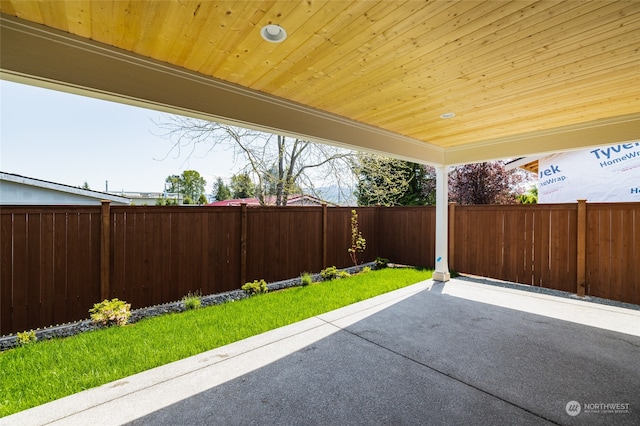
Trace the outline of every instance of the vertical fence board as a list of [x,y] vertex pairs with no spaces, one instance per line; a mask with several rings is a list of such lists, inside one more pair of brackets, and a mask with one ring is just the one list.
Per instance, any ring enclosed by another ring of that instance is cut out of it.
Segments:
[[[37,309],[40,310],[40,294],[41,288],[48,286],[53,289],[54,296],[53,301],[56,305],[66,305],[64,289],[56,288],[53,279],[53,271],[55,243],[54,241],[55,231],[55,219],[57,212],[41,214],[41,234],[40,259],[41,263],[40,268],[39,283],[32,288],[37,292],[33,299],[37,301]],[[57,316],[55,311],[54,324],[64,323],[65,318],[62,314]]]
[[601,249],[600,252],[600,257],[599,261],[601,265],[601,280],[607,284],[603,289],[603,297],[608,299],[612,297],[611,266],[611,259],[612,255],[611,251],[612,245],[611,220],[611,211],[608,209],[602,209],[600,212],[600,221],[599,225],[601,238],[598,243]]
[[13,248],[14,245],[13,224],[14,213],[6,213],[0,208],[0,335],[10,332],[13,328],[13,300],[12,296],[13,278],[14,263]]
[[611,249],[610,266],[611,298],[615,300],[620,300],[623,298],[622,281],[622,270],[623,266],[621,261],[623,253],[623,249],[625,238],[623,237],[614,237],[614,234],[618,234],[624,231],[623,211],[612,211],[610,227],[611,231]]
[[79,238],[80,246],[77,259],[72,259],[75,263],[75,268],[78,268],[79,283],[80,289],[80,299],[78,303],[78,308],[82,315],[78,318],[68,319],[67,321],[89,317],[88,310],[101,299],[100,276],[100,250],[101,220],[100,211],[98,207],[97,209],[80,215],[79,228]]
[[[43,318],[48,318],[48,322],[57,323],[62,323],[67,322],[67,318],[72,317],[72,311],[71,300],[69,296],[69,281],[66,268],[67,258],[69,254],[67,243],[67,236],[69,232],[67,225],[68,217],[73,216],[73,212],[55,212],[54,217],[53,248],[52,252],[53,256],[53,269],[51,274],[47,273],[46,278],[41,288],[41,310]],[[53,295],[55,304],[51,305],[48,301]]]
[[519,282],[524,284],[533,285],[535,284],[534,272],[535,234],[534,230],[535,218],[535,211],[529,210],[525,212],[525,218],[526,218],[524,226],[525,236],[525,244],[524,257],[521,261],[523,266],[524,276],[524,280]]
[[567,228],[568,236],[564,242],[566,253],[566,271],[565,269],[566,277],[563,281],[566,281],[566,285],[563,289],[564,291],[576,293],[578,284],[577,277],[578,279],[578,236],[578,208],[577,204],[568,206],[569,210],[567,214],[568,223]]
[[162,236],[159,230],[159,224],[158,215],[154,213],[152,209],[145,209],[144,218],[144,245],[142,269],[144,273],[141,283],[139,303],[149,306],[155,305],[154,301],[156,300],[155,290],[157,286],[154,280],[155,272],[159,266],[159,262],[160,257],[157,252],[161,251],[162,244],[161,242]]
[[46,219],[51,215],[39,214],[27,215],[26,225],[28,234],[26,259],[27,265],[27,269],[24,282],[16,282],[17,286],[24,286],[25,292],[26,311],[24,327],[26,329],[34,328],[34,324],[39,323],[39,300],[38,295],[43,273],[45,266],[41,254],[47,247],[44,236],[45,236],[48,224]]
[[503,250],[504,261],[502,274],[505,280],[509,281],[516,282],[521,274],[518,272],[518,260],[523,255],[522,251],[523,245],[521,236],[524,235],[518,224],[524,223],[522,212],[517,211],[510,215],[506,213],[503,218],[504,235],[508,237],[504,241]]
[[588,226],[589,230],[587,240],[588,254],[587,269],[588,285],[591,290],[589,294],[600,297],[608,297],[609,284],[606,280],[602,271],[603,267],[603,253],[605,250],[605,245],[599,243],[605,236],[604,230],[602,226],[602,212],[598,209],[593,208],[587,203]]
[[159,247],[161,257],[154,273],[154,297],[152,301],[153,305],[162,303],[169,300],[170,289],[173,284],[172,269],[172,254],[173,236],[171,232],[173,220],[173,215],[169,214],[154,213],[160,217],[160,224],[157,231],[161,234],[161,242]]
[[634,209],[629,208],[623,211],[623,223],[622,234],[624,234],[624,238],[622,254],[620,262],[621,266],[621,281],[622,295],[620,300],[630,303],[640,304],[640,261],[632,261],[631,259],[640,259],[640,208]]
[[68,317],[76,318],[80,318],[88,316],[88,311],[91,307],[88,303],[87,306],[81,306],[81,285],[87,286],[91,283],[80,283],[79,264],[78,260],[82,252],[79,239],[79,232],[81,213],[69,214],[67,218],[66,239],[66,250],[64,260],[60,263],[64,264],[67,289],[68,311]]
[[14,215],[13,231],[14,239],[14,245],[13,249],[14,253],[14,268],[12,288],[13,294],[13,324],[14,330],[18,331],[27,329],[27,289],[28,271],[29,251],[34,251],[29,249],[29,237],[27,225],[28,215],[23,213]]
[[470,216],[466,210],[456,207],[456,229],[455,238],[457,239],[455,244],[456,250],[454,254],[455,258],[456,272],[468,271],[470,267],[469,260],[470,244],[469,240],[470,236],[469,229],[469,222]]
[[110,293],[109,297],[113,298],[115,293],[119,295],[124,285],[125,255],[127,251],[126,246],[126,234],[124,230],[126,215],[123,211],[119,211],[114,208],[111,211],[111,236],[110,241],[111,245],[110,250],[110,257],[111,261],[110,270]]

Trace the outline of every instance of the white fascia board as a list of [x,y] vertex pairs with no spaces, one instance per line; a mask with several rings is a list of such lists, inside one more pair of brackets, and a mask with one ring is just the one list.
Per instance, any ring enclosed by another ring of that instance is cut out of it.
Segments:
[[640,136],[640,112],[632,114],[604,119],[568,126],[484,141],[462,147],[456,147],[447,149],[445,156],[447,165],[454,165],[512,158],[548,155],[554,153],[580,150],[602,146],[619,144],[637,141]]

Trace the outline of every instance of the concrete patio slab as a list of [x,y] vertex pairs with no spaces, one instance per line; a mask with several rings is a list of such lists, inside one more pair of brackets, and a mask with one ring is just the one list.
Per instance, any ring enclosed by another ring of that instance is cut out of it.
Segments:
[[123,379],[0,419],[0,425],[111,425],[118,424],[155,425],[317,424],[321,425],[370,424],[640,424],[640,311],[454,279],[447,283],[424,282]]

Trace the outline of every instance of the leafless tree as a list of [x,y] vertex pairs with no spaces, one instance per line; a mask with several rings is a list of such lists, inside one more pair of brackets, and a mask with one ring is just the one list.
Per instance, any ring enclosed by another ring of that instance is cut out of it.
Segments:
[[288,197],[300,187],[320,197],[316,190],[318,183],[325,184],[329,182],[347,191],[344,184],[350,177],[350,159],[354,156],[354,152],[331,146],[279,135],[274,135],[248,129],[176,115],[165,115],[157,125],[166,132],[162,135],[170,140],[172,145],[167,155],[190,157],[204,148],[207,153],[219,149],[233,149],[234,160],[239,166],[239,171],[249,173],[257,182],[259,203],[266,204],[266,195],[275,195],[275,205],[282,206],[287,204]]

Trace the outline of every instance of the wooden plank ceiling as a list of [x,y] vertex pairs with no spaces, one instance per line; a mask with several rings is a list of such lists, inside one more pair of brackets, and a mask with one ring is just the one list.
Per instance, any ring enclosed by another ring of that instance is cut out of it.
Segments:
[[[3,0],[0,4],[2,13],[69,33],[153,59],[389,131],[445,149],[459,148],[491,140],[640,113],[640,1],[279,1],[45,1]],[[266,24],[282,25],[289,37],[280,44],[263,41],[258,30]],[[455,112],[455,118],[442,119],[441,114]]]

